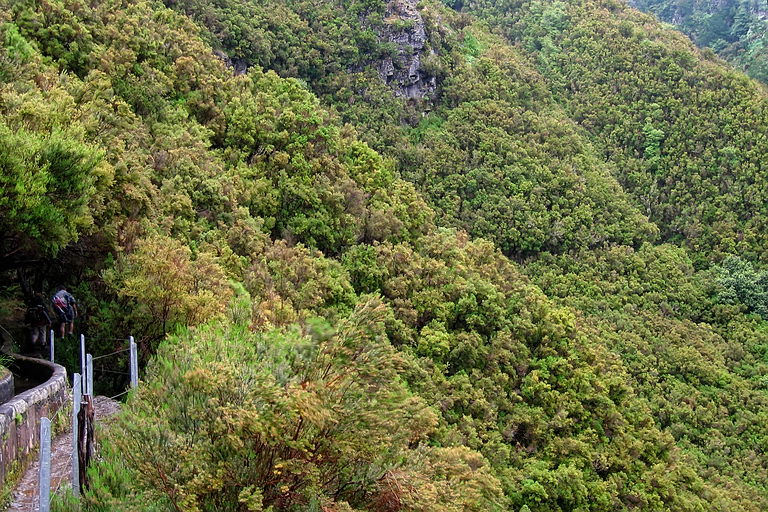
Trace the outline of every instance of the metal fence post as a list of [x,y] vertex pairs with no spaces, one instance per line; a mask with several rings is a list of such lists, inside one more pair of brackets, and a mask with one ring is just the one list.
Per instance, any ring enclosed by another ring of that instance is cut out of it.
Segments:
[[40,423],[40,445],[39,468],[39,512],[50,512],[50,495],[51,473],[51,424],[49,418],[43,417]]
[[[85,337],[82,333],[80,336],[81,366],[81,374],[82,380],[81,385],[86,386],[86,364],[85,341]],[[82,390],[85,391],[85,389],[83,386]]]
[[81,375],[76,373],[73,376],[72,434],[73,443],[72,447],[73,453],[72,478],[72,491],[74,497],[79,497],[79,473],[78,450],[78,420],[77,415],[80,409],[81,399]]
[[93,394],[93,358],[91,354],[86,354],[86,372],[87,370],[86,379],[86,387],[85,385],[87,395],[92,396]]
[[49,338],[50,344],[50,361],[54,363],[54,356],[55,352],[54,347],[54,330],[50,330],[50,334]]
[[134,390],[138,385],[138,372],[137,349],[136,344],[132,335],[129,337],[130,345],[130,370],[131,386]]

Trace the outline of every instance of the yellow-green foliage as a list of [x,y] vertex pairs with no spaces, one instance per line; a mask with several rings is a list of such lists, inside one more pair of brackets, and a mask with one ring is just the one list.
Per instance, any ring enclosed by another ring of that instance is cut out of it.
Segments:
[[164,343],[147,371],[146,379],[106,441],[118,447],[135,480],[135,490],[169,501],[176,510],[193,511],[216,507],[231,510],[292,510],[303,507],[379,510],[435,510],[457,511],[484,510],[501,499],[499,485],[481,456],[466,448],[434,448],[424,443],[437,424],[437,415],[420,399],[408,393],[397,377],[403,362],[384,337],[385,308],[377,298],[369,298],[335,328],[320,321],[307,331],[272,331],[257,335],[235,328],[205,327],[191,330]]
[[[584,322],[592,327],[604,346],[619,354],[637,393],[644,397],[656,424],[674,437],[679,446],[705,464],[692,466],[705,477],[716,468],[718,479],[709,483],[710,489],[730,509],[762,509],[766,507],[765,470],[754,458],[768,444],[768,433],[765,410],[768,405],[764,375],[768,373],[765,326],[756,319],[744,316],[744,307],[716,303],[712,273],[696,273],[683,250],[669,246],[645,246],[638,252],[624,246],[572,255],[547,256],[527,268],[544,290],[562,304],[569,304],[584,312]],[[739,497],[747,497],[752,503],[741,501]],[[726,452],[735,457],[723,457]]]
[[507,255],[530,255],[544,250],[561,251],[576,247],[591,247],[613,242],[633,244],[656,237],[657,230],[637,209],[610,175],[612,169],[601,161],[592,147],[542,86],[543,78],[526,64],[517,53],[479,30],[465,29],[465,39],[478,32],[486,39],[487,49],[473,62],[454,61],[444,82],[440,108],[411,132],[414,143],[407,151],[419,156],[413,167],[404,158],[405,172],[413,177],[438,214],[439,223],[464,228],[472,235],[492,240]]
[[256,326],[283,326],[305,320],[309,317],[320,315],[328,319],[338,318],[350,312],[356,298],[348,276],[339,263],[335,260],[326,258],[319,252],[313,254],[301,245],[290,247],[283,241],[277,241],[262,254],[247,273],[245,284],[254,299],[253,319]]
[[[717,286],[717,271],[700,270],[731,252],[755,264],[753,278],[720,283],[757,290],[765,246],[765,92],[646,17],[612,1],[476,1],[465,5],[519,44],[511,47],[469,16],[428,1],[419,4],[428,40],[421,61],[438,85],[430,99],[407,100],[382,83],[374,64],[397,53],[378,33],[401,6],[374,0],[335,2],[166,2],[183,13],[142,0],[0,2],[0,285],[20,266],[45,286],[77,280],[78,326],[92,338],[94,356],[124,348],[104,339],[135,334],[151,357],[168,332],[179,332],[149,364],[149,377],[115,436],[86,506],[96,510],[166,509],[381,510],[702,510],[766,509],[768,345],[764,320],[744,314],[760,298]],[[236,76],[202,39],[219,44],[232,56],[252,59],[247,73]],[[237,327],[193,327],[229,318]],[[652,246],[658,236],[676,245]],[[387,307],[364,298],[376,293]],[[410,31],[406,22],[386,25]]]
[[[9,106],[0,122],[0,165],[3,171],[0,181],[0,228],[5,233],[0,251],[21,253],[20,256],[40,253],[54,256],[66,245],[77,240],[80,234],[92,230],[93,214],[89,206],[97,196],[97,187],[102,188],[111,181],[112,171],[110,166],[102,161],[103,153],[89,141],[81,124],[72,122],[74,111],[70,96],[58,87],[43,95],[36,91],[28,91],[25,95],[7,88],[0,92],[4,104]],[[14,27],[10,25],[5,30],[10,33]]]
[[134,251],[125,257],[119,258],[114,269],[106,273],[106,279],[120,296],[131,299],[134,305],[133,312],[136,323],[143,323],[145,329],[160,328],[160,336],[179,325],[195,325],[222,318],[232,294],[223,270],[217,263],[215,256],[207,252],[199,252],[193,260],[190,249],[174,239],[161,236],[154,236],[138,241]]
[[348,265],[354,280],[379,289],[393,309],[386,326],[391,339],[409,356],[407,380],[413,390],[440,409],[442,421],[435,438],[444,445],[463,445],[478,450],[491,462],[513,507],[534,504],[537,510],[609,510],[637,503],[655,509],[703,506],[706,501],[701,476],[686,466],[686,455],[674,445],[673,436],[655,427],[650,408],[637,398],[621,361],[603,347],[591,329],[580,325],[572,313],[553,304],[491,244],[485,241],[469,241],[465,235],[445,231],[422,239],[419,247],[385,244],[358,249],[362,254],[349,255]]

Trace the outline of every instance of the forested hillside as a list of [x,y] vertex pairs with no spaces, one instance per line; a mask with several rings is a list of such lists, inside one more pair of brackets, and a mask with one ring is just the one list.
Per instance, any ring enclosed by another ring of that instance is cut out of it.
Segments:
[[103,435],[104,454],[92,470],[92,488],[78,505],[60,497],[59,510],[446,510],[763,510],[768,508],[768,345],[765,256],[768,95],[764,88],[651,18],[615,1],[423,2],[145,1],[0,0],[0,269],[3,325],[21,322],[20,278],[48,292],[63,281],[79,299],[78,331],[88,334],[94,355],[114,350],[114,333],[132,333],[141,343],[143,381],[114,427]]
[[730,252],[749,252],[758,258],[764,255],[765,198],[760,183],[765,170],[762,157],[766,149],[766,106],[764,89],[695,48],[679,34],[666,30],[647,16],[615,4],[588,2],[554,3],[547,9],[538,4],[509,5],[510,16],[501,17],[498,4],[480,5],[479,10],[495,26],[527,49],[572,119],[580,124],[600,147],[606,160],[616,163],[618,180],[661,230],[664,240],[679,241],[695,252],[717,259]]
[[768,30],[768,5],[758,1],[683,2],[659,0],[637,0],[629,3],[641,10],[656,15],[660,20],[670,23],[687,35],[700,47],[709,47],[720,56],[743,70],[751,77],[768,84]]

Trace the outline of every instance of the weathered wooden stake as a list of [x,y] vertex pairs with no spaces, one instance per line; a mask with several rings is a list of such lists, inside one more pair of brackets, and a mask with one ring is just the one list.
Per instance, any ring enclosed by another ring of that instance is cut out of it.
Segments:
[[79,475],[80,491],[82,493],[89,488],[89,483],[87,477],[87,468],[93,455],[94,427],[95,412],[91,396],[86,395],[83,399],[78,416],[78,445]]
[[72,422],[72,427],[73,443],[72,450],[73,454],[72,479],[72,491],[74,497],[79,497],[79,473],[78,450],[78,435],[79,431],[78,424],[78,414],[81,404],[81,375],[76,373],[73,375],[73,402],[72,411],[73,415]]
[[43,417],[40,423],[40,445],[39,468],[39,512],[50,512],[50,495],[51,473],[51,424],[49,418]]

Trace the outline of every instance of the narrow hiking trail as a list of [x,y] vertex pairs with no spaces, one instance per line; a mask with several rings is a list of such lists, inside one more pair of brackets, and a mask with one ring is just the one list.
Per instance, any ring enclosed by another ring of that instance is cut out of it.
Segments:
[[[51,489],[52,493],[71,487],[72,477],[72,426],[52,439],[51,446]],[[11,502],[4,510],[8,512],[37,512],[39,508],[38,486],[39,472],[39,460],[37,456],[29,465],[14,491]],[[120,411],[120,403],[116,401],[103,396],[94,396],[95,422],[97,426]],[[98,437],[96,440],[98,448]]]

